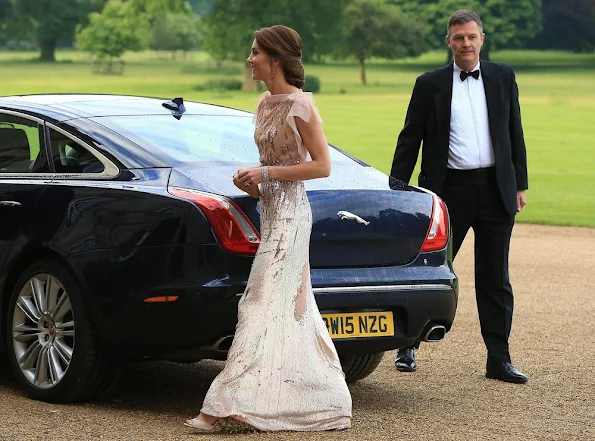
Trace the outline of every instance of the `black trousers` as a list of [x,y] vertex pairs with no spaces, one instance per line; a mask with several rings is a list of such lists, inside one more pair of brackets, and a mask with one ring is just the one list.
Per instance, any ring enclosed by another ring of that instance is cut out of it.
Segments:
[[[470,170],[449,170],[444,191],[441,196],[448,207],[453,237],[453,258],[456,256],[470,227],[474,229],[475,290],[482,335],[490,360],[510,361],[508,340],[511,328],[513,311],[513,293],[509,278],[508,260],[510,240],[515,218],[507,212],[503,204],[496,181],[495,168]],[[413,347],[419,347],[418,341]]]

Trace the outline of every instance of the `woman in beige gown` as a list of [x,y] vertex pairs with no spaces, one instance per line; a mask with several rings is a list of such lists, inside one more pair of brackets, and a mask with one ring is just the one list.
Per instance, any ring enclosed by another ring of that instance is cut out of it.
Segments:
[[216,431],[232,418],[264,431],[317,431],[349,428],[351,424],[351,398],[336,351],[315,302],[310,279],[309,250],[312,216],[303,180],[328,176],[330,172],[330,157],[320,118],[311,94],[300,91],[304,81],[301,60],[301,39],[295,30],[278,25],[257,31],[249,59],[255,80],[263,80],[269,90],[261,96],[255,117],[255,140],[259,150],[261,166],[239,171],[234,175],[234,183],[241,189],[261,200],[261,242],[253,263],[247,286],[238,306],[238,324],[225,367],[213,382],[206,396],[199,416],[186,422],[187,426],[203,431]]

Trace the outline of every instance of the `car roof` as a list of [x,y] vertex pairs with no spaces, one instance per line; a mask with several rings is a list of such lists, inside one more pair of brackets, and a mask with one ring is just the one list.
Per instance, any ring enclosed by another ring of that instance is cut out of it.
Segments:
[[[85,94],[40,94],[36,95],[21,95],[0,97],[0,108],[9,108],[17,110],[21,110],[40,115],[47,115],[58,121],[64,121],[69,119],[123,115],[130,116],[153,115],[167,115],[172,113],[162,105],[173,98],[161,98],[119,95]],[[226,107],[189,101],[184,101],[185,114],[213,116],[251,116],[251,113]]]

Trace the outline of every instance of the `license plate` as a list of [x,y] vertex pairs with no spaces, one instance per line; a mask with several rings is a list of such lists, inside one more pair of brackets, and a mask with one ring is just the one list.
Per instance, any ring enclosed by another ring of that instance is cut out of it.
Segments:
[[394,335],[394,328],[393,313],[389,311],[383,311],[381,312],[375,311],[373,312],[349,313],[329,313],[321,314],[330,335],[334,339],[392,336]]

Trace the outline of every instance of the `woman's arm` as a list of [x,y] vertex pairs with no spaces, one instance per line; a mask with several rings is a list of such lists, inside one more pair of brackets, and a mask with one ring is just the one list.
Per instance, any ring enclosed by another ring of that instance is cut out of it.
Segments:
[[[331,162],[329,148],[322,126],[319,122],[314,121],[306,122],[299,117],[295,117],[296,125],[302,139],[303,144],[309,152],[312,161],[303,162],[299,164],[288,166],[269,166],[269,170],[268,175],[270,179],[286,181],[299,181],[320,178],[329,176],[331,171]],[[238,171],[238,181],[241,186],[246,182],[253,184],[258,184],[262,182],[262,167],[256,167]]]
[[247,186],[240,182],[238,175],[243,170],[238,170],[233,176],[233,182],[236,187],[243,191],[247,193],[252,197],[258,199],[260,196],[260,190],[257,184],[253,183]]

